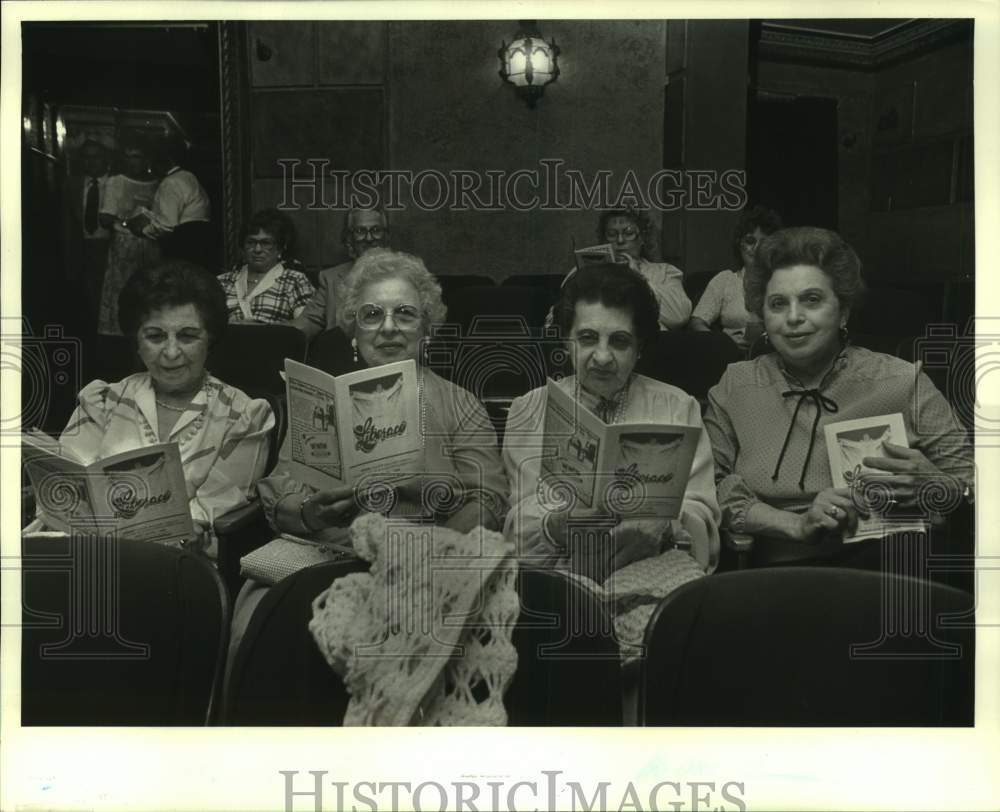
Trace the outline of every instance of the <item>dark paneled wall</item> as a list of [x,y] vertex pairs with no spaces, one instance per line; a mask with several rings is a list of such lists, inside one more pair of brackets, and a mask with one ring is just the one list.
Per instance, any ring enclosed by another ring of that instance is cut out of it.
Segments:
[[864,259],[868,254],[869,175],[871,159],[871,100],[875,78],[869,73],[857,70],[761,60],[758,66],[757,91],[761,93],[818,98],[831,98],[837,101],[838,183],[838,230]]
[[[496,52],[502,40],[510,41],[517,27],[512,21],[372,23],[254,23],[249,27],[253,119],[255,208],[279,203],[284,196],[277,158],[325,157],[340,169],[385,168],[413,171],[543,170],[540,159],[564,160],[564,169],[578,169],[589,183],[599,170],[611,171],[611,192],[616,193],[628,169],[635,172],[641,183],[661,167],[665,49],[664,21],[545,21],[539,22],[543,35],[559,43],[561,75],[532,111],[499,79]],[[427,211],[404,201],[406,208],[390,214],[395,246],[419,254],[436,273],[485,273],[501,278],[510,274],[564,271],[571,265],[572,240],[579,246],[595,242],[596,215],[589,211],[521,211],[511,204],[500,211]],[[307,265],[330,265],[343,259],[339,246],[342,212],[294,211]],[[342,125],[351,114],[360,120],[353,134],[345,131]],[[303,207],[311,197],[310,189],[297,189],[296,202]],[[564,181],[558,188],[564,198],[569,188]]]
[[[672,148],[666,151],[664,164],[689,170],[723,172],[746,168],[747,75],[749,40],[749,26],[746,20],[680,20],[669,23],[668,56],[669,79],[665,128]],[[664,254],[688,273],[723,270],[733,265],[729,238],[739,214],[721,200],[717,204],[704,208],[692,205],[664,216]]]
[[972,36],[961,41],[932,47],[919,55],[876,69],[850,69],[761,60],[758,71],[759,92],[831,98],[837,101],[839,181],[838,230],[857,250],[865,264],[867,278],[874,283],[920,283],[971,278],[973,273]]
[[[340,236],[344,215],[329,208],[336,191],[331,179],[323,177],[323,172],[382,168],[386,166],[386,56],[387,24],[383,22],[255,22],[248,25],[248,54],[251,83],[250,109],[253,150],[253,209],[275,206],[288,207],[299,233],[300,259],[308,266],[316,268],[333,264],[344,259]],[[299,167],[285,170],[278,161],[301,160]]]
[[874,141],[871,171],[871,217],[872,249],[870,260],[888,280],[911,281],[970,279],[974,273],[973,149],[973,56],[971,40],[945,46],[877,73],[872,118]]
[[[589,178],[599,170],[611,170],[613,190],[630,168],[643,178],[658,169],[662,147],[661,121],[664,53],[664,23],[641,21],[541,21],[542,34],[556,39],[562,50],[560,80],[549,87],[533,111],[498,80],[496,50],[502,40],[510,41],[515,28],[507,21],[392,24],[390,92],[392,162],[395,169],[498,170],[538,169],[541,158],[560,159]],[[595,242],[596,216],[590,212],[520,211],[511,205],[501,212],[428,212],[410,207],[395,218],[409,246],[440,273],[485,273],[500,278],[509,274],[563,271],[571,265],[571,237],[579,247]]]

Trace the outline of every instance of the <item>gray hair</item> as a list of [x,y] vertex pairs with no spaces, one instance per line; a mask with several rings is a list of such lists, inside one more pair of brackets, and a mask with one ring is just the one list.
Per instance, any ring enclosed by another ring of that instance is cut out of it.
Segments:
[[412,285],[418,294],[423,323],[424,334],[429,333],[431,326],[445,322],[447,310],[442,300],[441,286],[419,257],[386,248],[372,248],[356,260],[351,270],[344,279],[340,289],[340,305],[338,309],[338,324],[350,338],[355,332],[355,312],[362,303],[360,295],[364,287],[373,282],[399,277]]
[[351,232],[356,216],[362,212],[371,211],[380,215],[385,231],[388,235],[389,229],[389,223],[387,212],[380,206],[369,207],[371,208],[355,206],[348,210],[341,233],[341,242],[348,251],[352,258],[355,258],[352,246],[351,237]]

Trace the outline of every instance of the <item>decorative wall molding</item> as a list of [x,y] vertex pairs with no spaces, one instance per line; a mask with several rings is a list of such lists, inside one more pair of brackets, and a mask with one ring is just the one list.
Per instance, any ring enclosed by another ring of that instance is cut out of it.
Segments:
[[973,22],[967,19],[915,19],[877,36],[862,37],[825,31],[807,31],[775,21],[762,22],[758,53],[760,58],[777,61],[789,61],[866,70],[877,69],[946,42],[972,36]]
[[251,155],[249,147],[249,90],[247,82],[246,35],[246,24],[242,22],[223,21],[219,23],[220,95],[220,117],[222,148],[223,186],[222,224],[225,268],[230,268],[241,259],[240,228],[251,207]]

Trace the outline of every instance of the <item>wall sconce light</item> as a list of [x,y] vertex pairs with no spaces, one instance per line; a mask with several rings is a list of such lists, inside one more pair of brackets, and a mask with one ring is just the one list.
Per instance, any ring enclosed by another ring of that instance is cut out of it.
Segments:
[[518,29],[513,40],[509,45],[502,41],[498,54],[500,65],[499,75],[505,81],[514,86],[515,90],[525,101],[529,108],[534,108],[538,99],[542,96],[546,85],[556,81],[559,75],[558,58],[560,51],[553,37],[549,43],[545,42],[535,22],[531,21],[520,21]]

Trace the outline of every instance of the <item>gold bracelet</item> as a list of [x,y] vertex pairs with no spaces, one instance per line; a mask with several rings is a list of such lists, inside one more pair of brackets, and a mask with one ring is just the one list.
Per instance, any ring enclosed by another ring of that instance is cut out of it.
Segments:
[[310,533],[315,533],[320,531],[311,527],[307,522],[305,516],[305,510],[306,506],[313,497],[313,494],[309,494],[304,497],[300,503],[299,514],[300,523],[305,530]]

